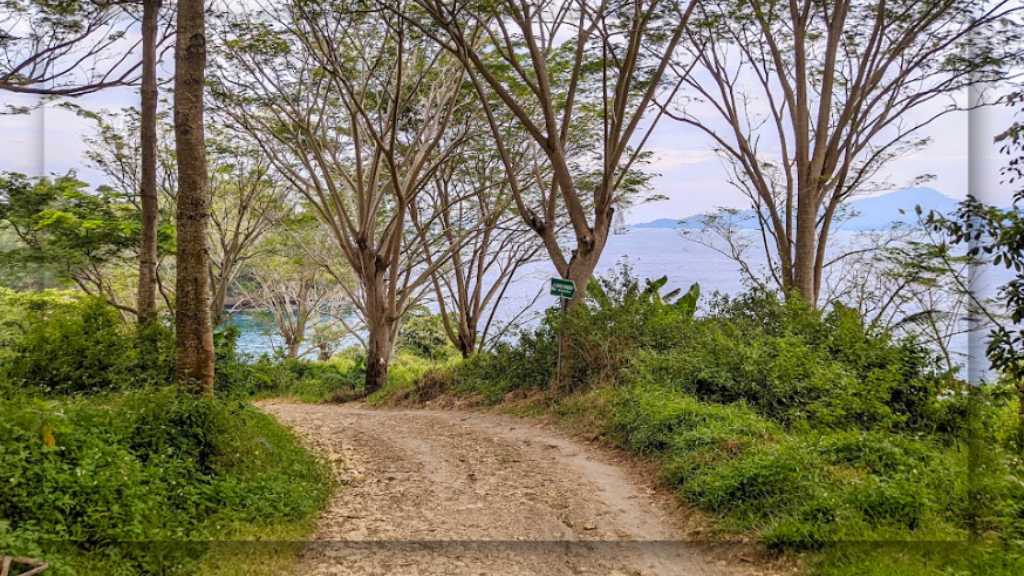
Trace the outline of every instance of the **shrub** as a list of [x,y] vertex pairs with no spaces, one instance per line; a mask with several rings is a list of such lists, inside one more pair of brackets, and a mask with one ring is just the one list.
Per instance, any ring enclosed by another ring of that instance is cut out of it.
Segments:
[[324,505],[331,485],[328,468],[301,447],[294,436],[271,418],[244,404],[184,396],[168,388],[92,396],[64,402],[5,399],[0,415],[0,480],[4,487],[0,501],[0,546],[10,553],[44,557],[54,565],[54,573],[189,574],[188,566],[204,549],[175,545],[151,548],[130,542],[153,541],[176,543],[218,538],[218,527],[231,522],[278,523],[308,518]]
[[241,359],[219,361],[216,367],[216,379],[215,392],[219,397],[242,399],[273,397],[292,397],[311,402],[323,401],[339,394],[354,397],[360,396],[364,382],[365,360],[361,357],[348,362],[334,361],[327,363],[298,359],[274,359],[264,356],[254,362],[247,362]]
[[962,433],[957,424],[961,403],[939,400],[941,391],[955,386],[956,379],[935,369],[936,364],[923,347],[910,340],[896,341],[889,333],[866,326],[857,312],[837,304],[823,314],[795,300],[788,303],[772,292],[752,292],[733,298],[714,296],[706,314],[694,318],[697,288],[673,302],[674,294],[661,296],[664,280],[639,282],[624,265],[617,273],[593,281],[587,300],[564,314],[550,309],[537,329],[521,331],[516,342],[498,345],[492,353],[481,354],[456,369],[452,379],[457,391],[482,393],[488,402],[497,402],[516,389],[547,389],[555,378],[559,333],[563,338],[561,393],[593,386],[653,383],[712,402],[724,404],[742,402],[760,414],[788,426],[808,426],[820,429],[849,428]]
[[499,343],[492,352],[474,355],[455,368],[454,380],[456,393],[481,393],[486,402],[493,404],[501,401],[512,390],[542,390],[548,388],[555,370],[558,352],[557,340],[551,322],[546,322],[534,330],[522,330],[517,333],[518,340],[515,344]]
[[162,324],[154,323],[141,328],[136,325],[123,322],[118,313],[101,299],[66,292],[18,293],[0,290],[0,316],[4,317],[0,347],[0,370],[11,383],[49,393],[66,394],[107,391],[169,381],[173,368],[173,343],[170,330]]
[[398,335],[397,349],[428,360],[439,361],[444,361],[456,356],[458,352],[450,342],[444,327],[442,318],[438,315],[429,313],[425,308],[411,310]]
[[[827,543],[852,539],[928,539],[959,538],[965,535],[968,500],[966,451],[932,439],[907,437],[879,432],[847,431],[790,431],[741,404],[718,405],[675,391],[648,384],[626,390],[615,404],[609,431],[623,446],[652,455],[664,461],[663,476],[686,500],[722,515],[726,527],[756,530],[770,545],[815,549]],[[1008,470],[994,458],[988,473],[992,501],[1013,501],[1013,481],[1008,482]]]
[[438,367],[435,362],[418,356],[406,353],[398,353],[393,357],[388,369],[387,381],[381,389],[366,397],[366,402],[371,405],[378,405],[412,399],[416,394],[417,387],[427,372]]
[[610,430],[622,443],[634,450],[645,453],[658,454],[672,447],[690,451],[716,449],[725,443],[738,441],[745,443],[757,439],[766,440],[781,432],[777,425],[762,418],[743,406],[719,406],[702,402],[691,396],[676,394],[659,387],[648,386],[636,388],[621,396],[614,406],[614,418],[610,424]]

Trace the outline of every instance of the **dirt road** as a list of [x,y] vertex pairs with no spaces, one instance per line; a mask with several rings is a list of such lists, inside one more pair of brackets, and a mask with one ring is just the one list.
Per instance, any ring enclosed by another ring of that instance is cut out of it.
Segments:
[[737,551],[688,542],[675,513],[638,480],[598,450],[567,439],[529,421],[493,415],[461,412],[369,410],[355,406],[266,402],[260,406],[294,429],[316,449],[332,458],[345,484],[321,518],[320,527],[295,574],[302,575],[486,575],[509,576],[529,575],[674,576],[764,574],[769,572],[739,560]]

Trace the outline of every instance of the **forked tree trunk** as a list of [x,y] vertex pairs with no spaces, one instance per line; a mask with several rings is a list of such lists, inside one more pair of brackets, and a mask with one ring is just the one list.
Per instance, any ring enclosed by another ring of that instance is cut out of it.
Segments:
[[174,122],[176,141],[178,184],[176,213],[177,233],[175,336],[176,344],[176,380],[179,384],[193,387],[197,393],[212,395],[214,380],[214,351],[209,301],[209,256],[206,236],[209,218],[208,186],[204,134],[204,80],[206,61],[204,0],[180,0],[178,4],[175,67]]
[[293,335],[286,339],[287,351],[287,358],[292,359],[297,359],[299,355],[302,340],[300,337]]
[[593,275],[604,249],[611,226],[612,216],[615,210],[609,209],[608,214],[603,218],[596,219],[595,225],[592,230],[592,243],[578,242],[570,260],[564,278],[571,280],[575,286],[575,293],[573,298],[567,303],[570,308],[585,300],[588,282]]
[[145,323],[156,316],[157,291],[158,226],[157,156],[157,118],[158,90],[156,74],[158,21],[162,0],[143,0],[142,34],[143,38],[140,133],[141,157],[141,183],[140,190],[141,220],[137,309],[139,323]]

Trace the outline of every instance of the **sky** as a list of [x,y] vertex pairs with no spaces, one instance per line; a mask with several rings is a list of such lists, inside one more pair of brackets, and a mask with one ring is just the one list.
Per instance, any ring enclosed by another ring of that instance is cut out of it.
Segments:
[[[933,141],[927,148],[910,156],[893,161],[886,169],[886,176],[899,189],[921,175],[930,174],[936,177],[923,185],[933,188],[950,197],[963,198],[968,194],[970,169],[980,176],[972,193],[977,197],[1000,206],[1008,205],[1012,198],[1012,189],[1000,183],[1000,170],[1007,160],[992,140],[1014,122],[1013,110],[1000,106],[947,115],[926,128],[922,133]],[[669,197],[669,201],[633,208],[629,221],[639,222],[704,213],[717,207],[747,207],[744,196],[727,182],[724,168],[702,133],[669,120],[658,125],[647,149],[654,152],[657,158],[649,168],[658,175],[653,182],[655,191]],[[930,110],[923,109],[916,112],[922,115]]]
[[[886,176],[899,188],[925,173],[936,177],[925,185],[954,198],[964,198],[973,183],[971,193],[987,202],[1002,206],[1009,205],[1012,195],[1012,189],[1000,183],[1000,169],[1006,162],[992,139],[1014,121],[1013,111],[1004,107],[990,107],[968,113],[960,112],[945,116],[926,128],[923,134],[933,140],[927,148],[913,155],[894,161],[887,167]],[[662,119],[645,147],[654,153],[654,161],[646,168],[657,175],[652,181],[653,192],[666,196],[667,200],[633,207],[627,216],[627,223],[637,223],[662,218],[680,218],[713,210],[718,207],[747,208],[746,198],[728,183],[721,161],[711,150],[708,137],[671,119]],[[91,134],[91,124],[69,111],[50,106],[27,115],[0,115],[0,169],[31,174],[77,172],[81,179],[95,185],[105,183],[102,174],[85,166],[83,137]],[[76,99],[75,103],[85,108],[114,110],[138,104],[138,91],[124,88],[105,91]],[[35,97],[0,92],[0,104],[25,105],[33,103]],[[937,105],[916,110],[915,114],[924,115],[937,111]],[[957,97],[964,102],[966,93]],[[972,172],[976,181],[969,181]]]

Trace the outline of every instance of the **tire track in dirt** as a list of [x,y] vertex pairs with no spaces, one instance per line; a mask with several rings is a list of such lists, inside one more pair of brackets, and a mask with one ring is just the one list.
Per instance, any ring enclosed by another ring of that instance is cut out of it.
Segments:
[[373,410],[354,405],[317,405],[273,401],[260,403],[260,407],[297,431],[314,449],[329,457],[345,485],[322,515],[314,540],[302,557],[296,575],[521,575],[684,576],[766,574],[760,568],[705,553],[707,547],[686,540],[673,515],[623,470],[607,462],[601,454],[525,420],[479,413],[408,410]]

